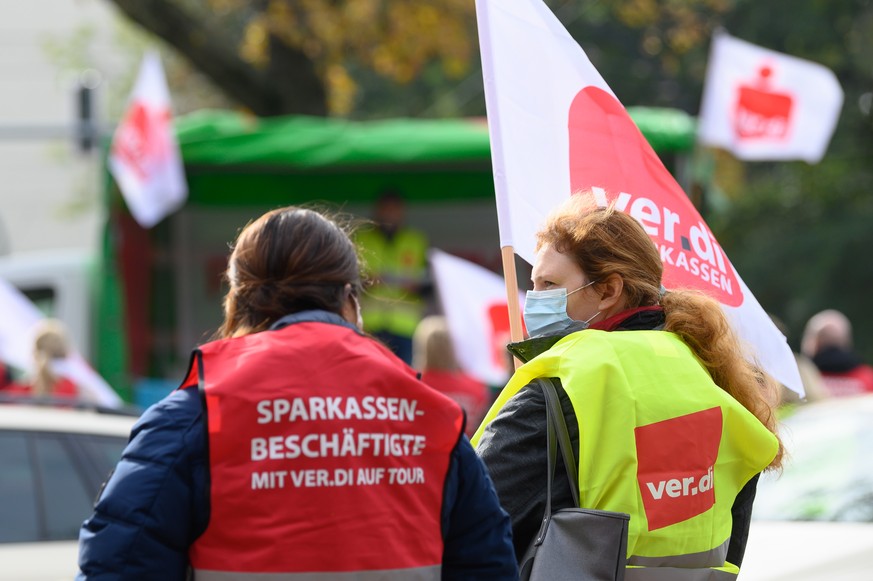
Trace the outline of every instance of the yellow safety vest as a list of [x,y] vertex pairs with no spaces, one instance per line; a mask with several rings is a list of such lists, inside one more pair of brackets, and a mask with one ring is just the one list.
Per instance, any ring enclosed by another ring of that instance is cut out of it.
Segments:
[[474,436],[474,446],[508,399],[537,377],[558,377],[572,402],[579,428],[579,487],[581,507],[630,513],[627,580],[688,580],[733,579],[740,570],[725,560],[732,526],[731,508],[739,491],[754,476],[770,464],[778,451],[778,439],[751,413],[713,382],[708,372],[678,335],[661,331],[618,331],[585,330],[565,337],[548,350],[518,369],[498,398]]
[[418,294],[408,292],[403,286],[404,282],[419,284],[423,282],[426,272],[427,240],[421,233],[408,228],[400,229],[390,241],[377,228],[368,228],[357,233],[355,240],[361,253],[368,275],[382,281],[365,291],[362,297],[362,313],[365,330],[369,332],[387,331],[400,336],[411,338],[424,313],[424,302]]

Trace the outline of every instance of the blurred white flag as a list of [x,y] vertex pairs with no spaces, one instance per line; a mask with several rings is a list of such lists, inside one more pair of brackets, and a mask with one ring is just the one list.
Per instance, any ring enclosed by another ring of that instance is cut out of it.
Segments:
[[[511,361],[505,347],[510,341],[509,317],[504,279],[493,272],[476,264],[438,250],[432,250],[429,257],[440,302],[446,318],[458,362],[464,372],[489,385],[503,385],[511,373]],[[520,293],[519,301],[523,306],[524,298]]]
[[698,134],[700,143],[726,149],[742,160],[777,160],[800,159],[816,164],[823,157],[838,120],[844,98],[844,94],[834,73],[822,65],[763,48],[738,39],[722,32],[714,34],[699,118]]
[[[34,332],[43,315],[32,302],[16,288],[5,280],[0,279],[0,312],[5,313],[0,319],[0,360],[19,368],[30,374],[34,372]],[[67,358],[53,363],[54,372],[65,377],[75,383],[86,399],[110,407],[120,407],[123,401],[100,375],[95,372],[78,353],[74,352]]]
[[762,366],[781,383],[802,394],[803,389],[794,357],[785,339],[736,272],[714,236],[677,182],[665,167],[582,49],[541,0],[476,0],[477,14],[497,204],[501,246],[513,246],[516,253],[532,264],[534,257],[535,234],[546,215],[577,191],[591,190],[601,205],[612,203],[638,220],[658,247],[664,267],[664,285],[668,288],[696,288],[719,300],[739,336],[753,347]]
[[140,225],[148,229],[183,205],[188,193],[179,147],[172,130],[172,118],[170,97],[159,55],[149,52],[144,57],[125,115],[115,131],[108,160],[109,168],[117,183],[131,213]]

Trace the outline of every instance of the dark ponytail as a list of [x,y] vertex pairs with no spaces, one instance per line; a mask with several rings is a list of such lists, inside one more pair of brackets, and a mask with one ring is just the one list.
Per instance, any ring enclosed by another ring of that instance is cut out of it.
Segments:
[[225,319],[218,335],[222,337],[234,337],[264,330],[283,316],[304,310],[317,309],[340,313],[346,296],[345,287],[349,283],[356,292],[360,286],[360,270],[356,249],[345,229],[336,222],[315,211],[294,207],[287,207],[266,213],[244,229],[235,243],[226,274],[230,287],[224,301]]

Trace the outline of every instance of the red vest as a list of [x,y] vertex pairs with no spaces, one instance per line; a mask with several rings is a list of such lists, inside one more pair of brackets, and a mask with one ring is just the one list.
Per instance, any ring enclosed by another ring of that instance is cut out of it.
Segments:
[[822,379],[828,394],[832,396],[850,396],[873,392],[873,368],[867,365],[862,364],[849,371],[839,373],[826,371],[821,372]]
[[199,577],[208,571],[262,573],[340,572],[436,568],[437,578],[443,552],[441,511],[450,455],[460,437],[464,415],[455,403],[417,380],[415,372],[375,341],[340,325],[307,321],[272,331],[209,343],[196,352],[189,378],[197,377],[207,402],[211,487],[211,517],[206,532],[190,547],[190,560]]

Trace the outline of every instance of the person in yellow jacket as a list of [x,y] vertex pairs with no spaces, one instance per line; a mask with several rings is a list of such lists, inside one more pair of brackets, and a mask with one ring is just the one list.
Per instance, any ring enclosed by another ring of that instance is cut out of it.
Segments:
[[[523,313],[530,339],[509,347],[523,362],[488,413],[473,440],[492,477],[502,505],[511,515],[516,556],[521,559],[540,527],[545,508],[546,423],[544,394],[532,380],[553,377],[577,462],[580,506],[629,514],[626,580],[715,580],[736,578],[745,550],[758,475],[763,470],[780,466],[783,448],[775,432],[776,383],[747,361],[718,303],[699,291],[662,289],[662,267],[658,251],[638,221],[612,207],[597,207],[590,195],[578,194],[549,218],[538,236],[537,254],[532,273],[534,290],[528,292]],[[557,476],[553,484],[552,510],[573,507],[569,479]],[[556,474],[566,474],[559,454]]]
[[424,233],[404,225],[406,205],[404,199],[392,189],[381,195],[377,201],[372,226],[361,228],[356,234],[355,239],[365,266],[365,275],[372,283],[362,297],[362,310],[364,314],[364,330],[383,342],[408,365],[412,358],[412,338],[418,324],[424,316],[425,304],[422,294],[426,284],[426,267],[428,243]]

